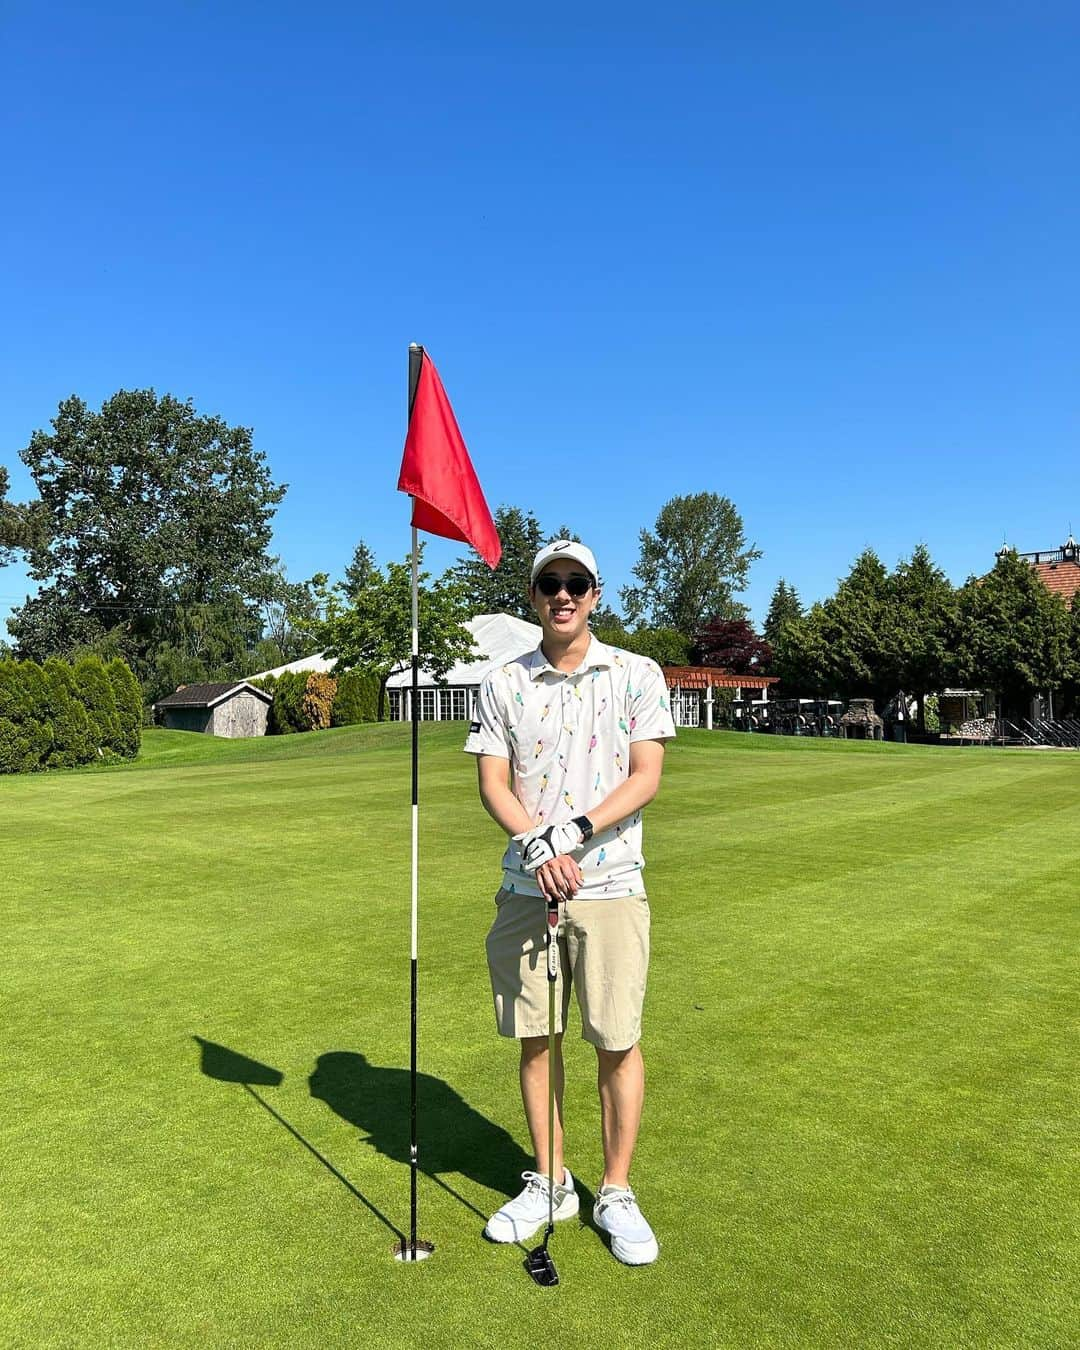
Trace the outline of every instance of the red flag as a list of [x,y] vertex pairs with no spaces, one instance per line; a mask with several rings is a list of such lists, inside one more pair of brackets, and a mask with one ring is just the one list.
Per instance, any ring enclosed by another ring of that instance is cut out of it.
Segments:
[[413,497],[412,525],[426,532],[471,544],[491,569],[497,567],[502,545],[448,399],[433,363],[424,351],[397,487]]

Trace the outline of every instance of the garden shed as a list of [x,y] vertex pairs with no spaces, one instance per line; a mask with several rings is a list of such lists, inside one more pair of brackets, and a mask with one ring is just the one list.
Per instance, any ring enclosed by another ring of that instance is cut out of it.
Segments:
[[176,692],[158,701],[154,706],[166,729],[200,732],[226,738],[255,737],[265,735],[272,696],[243,680],[224,683],[208,683],[180,686]]

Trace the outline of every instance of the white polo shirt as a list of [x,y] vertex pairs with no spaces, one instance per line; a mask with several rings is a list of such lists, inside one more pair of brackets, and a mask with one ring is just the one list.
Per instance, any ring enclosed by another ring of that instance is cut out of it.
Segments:
[[[480,684],[475,714],[464,751],[504,758],[511,763],[512,790],[530,817],[549,824],[563,824],[595,807],[629,776],[630,744],[644,740],[669,740],[676,735],[665,681],[659,666],[650,659],[609,647],[592,637],[582,666],[568,674],[550,665],[541,647],[486,672]],[[609,829],[596,832],[586,847],[573,855],[581,868],[585,882],[574,898],[618,897],[644,893],[641,815],[639,811]],[[505,889],[540,896],[540,886],[522,869],[520,846],[511,838],[502,861]]]

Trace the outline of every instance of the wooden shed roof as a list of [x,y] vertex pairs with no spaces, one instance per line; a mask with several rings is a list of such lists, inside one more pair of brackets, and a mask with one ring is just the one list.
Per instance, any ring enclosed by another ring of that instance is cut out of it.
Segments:
[[273,701],[272,696],[244,681],[232,681],[223,683],[205,683],[182,686],[175,692],[156,702],[154,708],[204,708],[214,706],[236,693],[243,692],[251,693],[269,704]]

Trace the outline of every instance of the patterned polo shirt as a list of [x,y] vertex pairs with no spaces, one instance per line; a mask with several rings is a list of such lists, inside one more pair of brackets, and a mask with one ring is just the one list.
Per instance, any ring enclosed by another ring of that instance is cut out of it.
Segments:
[[[609,647],[592,637],[583,664],[570,674],[553,668],[540,647],[485,673],[479,688],[475,717],[464,747],[467,753],[505,758],[510,761],[512,790],[531,818],[550,824],[564,823],[596,806],[630,775],[630,745],[639,740],[668,740],[676,736],[666,684],[658,664],[647,658]],[[576,899],[618,897],[644,893],[641,812],[597,833],[584,848],[574,854],[585,879]],[[511,838],[502,861],[505,889],[540,896],[540,887],[522,867],[520,846]]]

